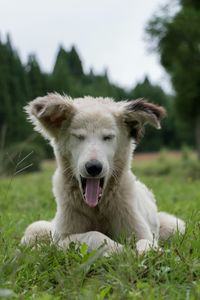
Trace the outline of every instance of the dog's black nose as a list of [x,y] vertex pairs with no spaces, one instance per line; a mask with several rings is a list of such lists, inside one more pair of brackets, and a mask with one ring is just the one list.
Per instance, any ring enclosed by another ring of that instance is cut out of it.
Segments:
[[95,160],[91,160],[86,163],[85,166],[87,173],[92,176],[96,176],[100,174],[102,170],[103,167],[101,163],[102,162],[98,162],[100,161],[93,159]]

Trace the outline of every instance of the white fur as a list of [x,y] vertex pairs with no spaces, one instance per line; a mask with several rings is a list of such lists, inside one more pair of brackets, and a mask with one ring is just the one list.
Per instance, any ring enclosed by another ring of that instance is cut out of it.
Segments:
[[[145,123],[149,123],[158,128],[160,127],[160,120],[165,110],[142,100],[127,102],[115,102],[109,98],[98,98],[86,97],[73,100],[67,97],[63,97],[57,94],[51,94],[45,97],[38,98],[30,103],[26,108],[27,113],[38,131],[45,137],[49,139],[54,149],[57,162],[57,169],[53,178],[53,190],[57,204],[56,215],[52,221],[38,221],[28,226],[22,239],[22,243],[29,244],[45,235],[50,237],[62,248],[67,247],[71,241],[87,242],[90,250],[96,249],[103,243],[104,254],[114,251],[121,251],[122,245],[116,242],[121,237],[129,237],[133,235],[136,237],[136,248],[139,254],[158,247],[159,237],[165,239],[177,231],[184,234],[185,226],[184,222],[171,215],[158,212],[153,194],[149,191],[145,185],[135,178],[130,169],[135,142],[130,136],[131,126],[135,126],[138,135]],[[96,207],[91,208],[84,202],[81,190],[80,176],[87,177],[85,163],[92,159],[98,159],[102,164],[103,168],[100,176],[105,178],[102,198]]]

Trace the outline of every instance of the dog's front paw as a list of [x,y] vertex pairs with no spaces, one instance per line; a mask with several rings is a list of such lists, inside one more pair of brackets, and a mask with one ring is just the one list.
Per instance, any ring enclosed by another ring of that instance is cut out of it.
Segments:
[[115,243],[106,244],[103,246],[104,252],[103,251],[103,256],[109,257],[110,256],[113,254],[118,254],[122,252],[124,248],[121,244],[114,242]]
[[156,241],[151,242],[151,241],[144,239],[139,240],[136,244],[136,250],[139,255],[141,255],[147,253],[149,250],[160,251],[160,247],[159,249],[158,245]]

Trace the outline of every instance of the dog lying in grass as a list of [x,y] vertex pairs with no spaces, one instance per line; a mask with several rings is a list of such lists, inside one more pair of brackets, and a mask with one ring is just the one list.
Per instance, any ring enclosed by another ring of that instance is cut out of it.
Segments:
[[131,173],[132,154],[142,135],[144,125],[149,124],[160,130],[160,121],[165,115],[165,109],[141,99],[128,102],[124,101],[115,102],[110,98],[96,98],[90,97],[78,98],[73,100],[69,97],[56,94],[48,94],[47,96],[38,98],[28,104],[25,109],[36,130],[49,140],[54,150],[57,163],[57,169],[53,177],[53,190],[57,204],[57,210],[54,219],[50,221],[38,221],[28,226],[21,243],[28,244],[46,236],[51,236],[54,242],[63,248],[67,247],[71,241],[85,242],[91,251],[103,245],[104,254],[122,250],[123,246],[118,242],[120,236],[130,237],[134,235],[136,239],[136,249],[139,255],[151,249],[157,249],[159,239],[166,239],[177,231],[183,234],[185,230],[185,225],[183,221],[164,212],[158,212],[153,194]]

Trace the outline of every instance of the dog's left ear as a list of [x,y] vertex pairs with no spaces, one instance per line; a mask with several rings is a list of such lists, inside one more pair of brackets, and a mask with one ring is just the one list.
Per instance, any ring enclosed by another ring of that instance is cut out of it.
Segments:
[[123,115],[125,123],[129,126],[135,136],[137,142],[140,138],[142,134],[142,128],[143,128],[145,124],[149,124],[158,129],[161,129],[161,125],[160,123],[161,119],[165,117],[166,115],[166,111],[163,107],[150,103],[143,99],[137,99],[137,100],[126,102],[123,106]]

